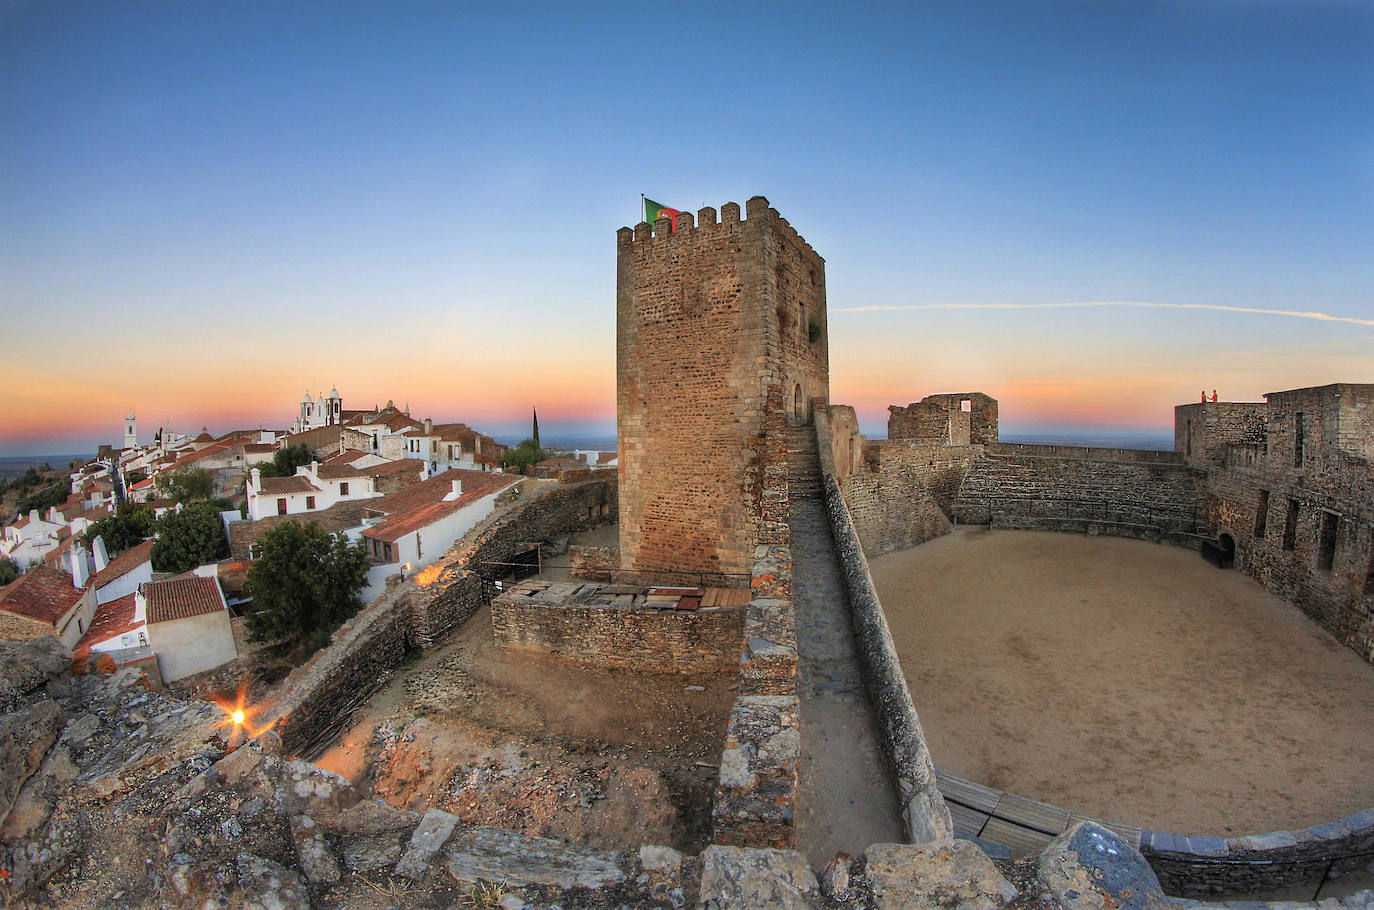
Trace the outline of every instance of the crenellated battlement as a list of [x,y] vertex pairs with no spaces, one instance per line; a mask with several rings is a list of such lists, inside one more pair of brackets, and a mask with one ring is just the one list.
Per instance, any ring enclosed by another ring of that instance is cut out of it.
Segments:
[[791,240],[804,249],[807,254],[823,260],[806,240],[769,203],[766,197],[756,196],[749,199],[742,210],[738,203],[728,202],[721,206],[717,218],[717,209],[711,206],[702,207],[694,214],[684,210],[679,214],[675,232],[670,217],[659,218],[655,223],[641,222],[632,227],[621,227],[617,232],[618,247],[636,247],[662,249],[664,245],[692,242],[704,233],[745,230],[752,226],[766,225],[785,238]]

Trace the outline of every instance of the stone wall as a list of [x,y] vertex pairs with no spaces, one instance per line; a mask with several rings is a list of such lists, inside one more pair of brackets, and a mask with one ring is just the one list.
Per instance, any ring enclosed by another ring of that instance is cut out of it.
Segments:
[[898,783],[901,817],[910,842],[925,843],[951,838],[954,826],[935,779],[935,771],[878,596],[874,587],[864,550],[837,480],[827,414],[817,409],[816,430],[825,500],[838,559],[850,601],[853,623],[871,704],[875,708],[884,743]]
[[1262,444],[1265,436],[1268,405],[1263,402],[1201,402],[1175,407],[1175,452],[1193,462],[1219,464],[1225,459],[1228,446]]
[[[530,492],[502,507],[457,542],[446,555],[406,582],[390,582],[386,590],[334,633],[331,644],[293,671],[280,688],[282,695],[269,711],[288,751],[296,754],[322,738],[384,684],[391,670],[401,663],[410,645],[431,646],[440,635],[471,616],[484,603],[478,563],[484,560],[508,560],[523,542],[543,540],[599,523],[600,505],[615,503],[615,484],[612,477],[581,485],[537,487],[531,484]],[[588,518],[589,506],[598,516]]]
[[770,387],[765,410],[764,485],[760,498],[760,526],[751,581],[752,598],[745,615],[742,647],[738,652],[740,687],[731,710],[712,809],[713,841],[740,847],[789,847],[794,844],[800,751],[800,708],[796,690],[798,655],[792,592],[792,565],[790,544],[788,462],[781,386]]
[[1126,458],[1116,449],[1104,458],[1096,458],[1097,450],[1087,450],[1087,457],[990,454],[1000,446],[974,461],[954,501],[952,515],[957,522],[1041,530],[1086,531],[1196,545],[1195,536],[1204,501],[1194,471],[1174,457],[1143,461],[1152,453]]
[[[1374,519],[1374,469],[1362,459],[1340,453],[1318,479],[1308,475],[1229,466],[1209,468],[1206,474],[1206,523],[1215,534],[1228,534],[1235,540],[1238,568],[1303,611],[1366,660],[1374,663]],[[1323,567],[1323,524],[1333,530],[1329,569]]]
[[576,578],[609,583],[615,576],[620,564],[621,555],[618,547],[599,547],[574,545],[569,547],[567,554],[570,568],[570,574]]
[[928,445],[985,445],[998,442],[999,429],[998,402],[986,394],[977,392],[943,393],[926,396],[920,402],[905,406],[889,406],[887,439],[905,439]]
[[[766,388],[778,386],[788,407],[828,393],[828,348],[825,307],[824,261],[760,196],[748,201],[746,221],[735,203],[723,205],[719,224],[713,207],[700,210],[698,223],[682,212],[672,233],[668,220],[619,230],[617,246],[617,390],[621,511],[620,542],[625,568],[749,575],[758,534],[762,457],[760,451]],[[816,321],[815,341],[808,325]]]
[[325,531],[332,533],[360,526],[369,500],[354,500],[339,503],[325,510],[281,516],[269,516],[256,521],[235,521],[227,525],[232,560],[247,560],[252,558],[252,548],[271,530],[286,521],[295,521],[303,524],[316,523]]
[[693,611],[580,604],[544,599],[526,582],[494,599],[491,606],[494,641],[503,649],[529,651],[575,661],[578,665],[658,673],[716,673],[736,670],[745,614],[744,608],[701,608]]
[[863,462],[848,474],[841,486],[853,523],[867,555],[873,556],[913,547],[949,532],[952,526],[948,515],[965,476],[981,449],[973,446],[933,446],[903,439],[868,442],[863,449]]
[[534,543],[598,526],[605,521],[615,521],[616,497],[616,478],[601,476],[587,483],[536,488],[503,511],[480,524],[458,541],[441,562],[431,566],[420,577],[428,596],[415,603],[413,623],[417,642],[427,646],[445,632],[467,620],[485,603],[482,582],[483,572],[488,578],[500,573],[500,567],[482,564],[507,562]]

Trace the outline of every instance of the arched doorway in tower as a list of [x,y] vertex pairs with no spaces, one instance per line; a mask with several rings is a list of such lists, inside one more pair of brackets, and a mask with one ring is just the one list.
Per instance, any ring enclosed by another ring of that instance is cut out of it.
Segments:
[[1219,567],[1225,569],[1234,567],[1236,545],[1233,536],[1227,533],[1222,533],[1219,538],[1221,549]]
[[807,418],[801,387],[798,383],[794,388],[793,415],[795,421],[802,423],[806,422]]

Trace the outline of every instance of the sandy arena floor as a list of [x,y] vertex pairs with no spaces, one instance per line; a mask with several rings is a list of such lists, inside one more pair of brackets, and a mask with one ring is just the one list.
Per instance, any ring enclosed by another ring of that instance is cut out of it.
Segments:
[[1374,804],[1374,670],[1308,619],[1237,571],[1218,571],[1192,551],[1133,540],[1050,533],[959,528],[955,533],[911,550],[874,558],[871,569],[937,766],[973,780],[1100,818],[1182,833],[1226,835],[1291,828],[1337,818]]

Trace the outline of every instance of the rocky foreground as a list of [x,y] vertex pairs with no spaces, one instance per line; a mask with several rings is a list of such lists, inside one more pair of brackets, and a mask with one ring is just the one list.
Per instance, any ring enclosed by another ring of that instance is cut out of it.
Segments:
[[[137,670],[80,672],[54,638],[21,644],[0,643],[0,898],[8,905],[43,907],[567,907],[1163,907],[1189,904],[1165,896],[1144,860],[1109,831],[1086,822],[1064,834],[1034,862],[996,865],[972,843],[952,841],[928,845],[875,844],[859,859],[840,857],[818,876],[797,852],[712,846],[692,857],[668,847],[645,846],[635,851],[604,851],[489,827],[463,827],[458,817],[433,808],[421,815],[361,796],[347,781],[312,764],[282,757],[280,740],[270,731],[237,748],[229,748],[220,708],[150,687]],[[1374,909],[1369,891],[1322,906]]]

